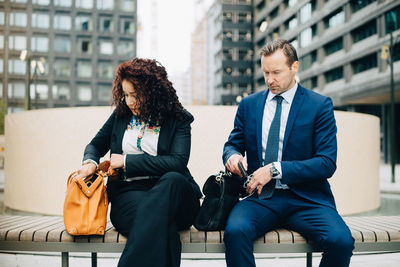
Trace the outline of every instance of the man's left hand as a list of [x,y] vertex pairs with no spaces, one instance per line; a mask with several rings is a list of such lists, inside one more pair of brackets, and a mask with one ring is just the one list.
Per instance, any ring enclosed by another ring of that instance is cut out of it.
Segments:
[[258,169],[253,173],[252,178],[248,185],[246,189],[247,194],[251,195],[256,188],[257,190],[258,195],[260,195],[265,184],[266,184],[271,181],[272,177],[271,172],[270,174],[270,169],[271,163],[267,165],[262,167]]

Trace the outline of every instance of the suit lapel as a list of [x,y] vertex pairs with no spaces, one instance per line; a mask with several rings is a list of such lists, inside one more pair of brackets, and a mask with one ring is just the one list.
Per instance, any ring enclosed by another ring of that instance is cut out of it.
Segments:
[[259,164],[262,164],[263,160],[262,159],[262,124],[264,111],[266,99],[268,94],[269,90],[265,90],[261,97],[257,99],[256,108],[256,126],[257,138],[257,142],[258,154]]
[[289,137],[295,120],[298,114],[299,110],[303,103],[304,99],[304,88],[299,85],[295,95],[293,99],[293,102],[290,109],[287,124],[286,126],[282,152],[284,153],[287,141]]

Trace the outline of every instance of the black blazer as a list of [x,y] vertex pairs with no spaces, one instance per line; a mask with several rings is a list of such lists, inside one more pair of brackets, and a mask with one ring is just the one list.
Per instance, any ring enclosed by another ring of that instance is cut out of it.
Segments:
[[[166,119],[161,126],[157,149],[157,156],[153,156],[146,153],[142,154],[128,154],[126,157],[126,177],[147,176],[161,176],[168,172],[178,172],[186,176],[193,186],[196,194],[200,199],[202,194],[199,187],[194,180],[187,167],[190,154],[191,140],[191,124],[194,119],[190,113],[186,111],[185,118],[180,120],[174,119]],[[86,146],[84,154],[84,160],[91,159],[97,162],[110,150],[110,153],[122,154],[122,141],[124,133],[131,118],[131,115],[121,116],[116,116],[115,111],[105,123],[88,145]],[[154,181],[144,180],[131,182],[127,182],[120,180],[108,184],[107,190],[109,193],[110,200],[119,191],[146,189],[155,183],[154,179],[150,179]]]

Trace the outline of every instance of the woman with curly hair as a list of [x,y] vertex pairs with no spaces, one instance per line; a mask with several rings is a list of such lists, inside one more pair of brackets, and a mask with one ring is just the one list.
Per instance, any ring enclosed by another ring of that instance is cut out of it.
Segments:
[[168,80],[165,68],[155,60],[135,58],[120,65],[117,69],[112,89],[113,103],[116,107],[113,113],[85,149],[83,163],[76,178],[82,178],[94,173],[100,159],[110,150],[110,167],[122,170],[119,179],[108,183],[107,188],[108,196],[111,202],[111,220],[117,231],[127,237],[127,243],[117,266],[172,266],[180,266],[181,252],[181,245],[178,231],[188,228],[193,222],[199,208],[200,189],[192,177],[187,167],[190,152],[192,115],[183,108],[170,81]]

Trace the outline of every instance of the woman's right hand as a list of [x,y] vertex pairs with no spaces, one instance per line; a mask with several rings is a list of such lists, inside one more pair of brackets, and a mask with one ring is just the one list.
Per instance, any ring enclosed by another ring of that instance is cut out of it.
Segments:
[[93,163],[90,163],[90,162],[81,166],[81,168],[77,170],[74,176],[73,175],[73,179],[83,179],[95,173],[96,167],[97,166]]

